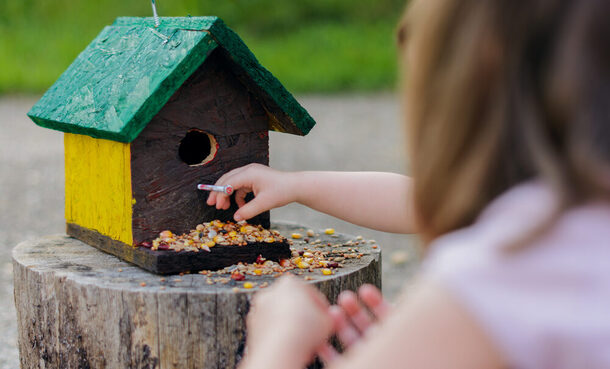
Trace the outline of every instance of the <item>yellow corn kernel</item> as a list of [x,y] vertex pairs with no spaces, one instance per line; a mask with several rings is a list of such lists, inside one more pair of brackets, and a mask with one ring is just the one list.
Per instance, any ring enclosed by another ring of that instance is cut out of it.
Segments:
[[216,243],[213,241],[209,241],[204,244],[208,247],[214,247]]
[[326,268],[322,270],[322,274],[326,276],[331,275],[332,275],[332,271],[329,269]]
[[246,233],[247,229],[246,226],[241,226],[239,230],[241,234],[242,233]]
[[330,235],[334,234],[335,232],[336,231],[332,228],[328,228],[324,230],[325,234]]
[[250,289],[254,287],[253,283],[249,282],[245,282],[243,285],[244,288],[246,289]]
[[301,239],[302,237],[303,236],[299,233],[292,233],[291,237],[294,239]]
[[233,231],[231,231],[228,233],[230,237],[235,237],[237,234],[237,232]]
[[262,275],[262,270],[260,269],[256,269],[253,271],[255,275]]
[[301,261],[297,263],[297,267],[300,269],[306,269],[310,267],[310,264],[307,263],[303,261]]

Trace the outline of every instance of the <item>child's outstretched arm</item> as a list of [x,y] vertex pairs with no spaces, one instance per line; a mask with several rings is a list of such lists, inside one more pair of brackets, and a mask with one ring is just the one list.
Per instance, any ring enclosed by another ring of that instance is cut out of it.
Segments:
[[[415,233],[411,196],[412,180],[408,177],[393,173],[371,172],[281,172],[259,164],[251,164],[226,173],[217,181],[217,185],[232,185],[235,191],[236,200],[240,208],[235,214],[235,220],[248,219],[264,211],[294,202],[300,203],[316,210],[336,217],[352,223],[381,231],[397,233]],[[222,193],[212,192],[209,197],[207,203],[221,209],[228,209],[230,204],[228,197]],[[246,204],[244,198],[251,191],[256,198]]]

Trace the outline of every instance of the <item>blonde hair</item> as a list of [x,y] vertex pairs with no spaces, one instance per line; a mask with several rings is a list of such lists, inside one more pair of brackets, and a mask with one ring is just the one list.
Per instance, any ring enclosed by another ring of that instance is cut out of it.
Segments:
[[445,233],[471,224],[490,201],[514,185],[532,178],[541,178],[559,192],[563,208],[594,198],[610,198],[610,45],[610,0],[413,0],[397,33],[402,52],[409,157],[414,181],[415,204],[418,226],[425,240],[429,241]]

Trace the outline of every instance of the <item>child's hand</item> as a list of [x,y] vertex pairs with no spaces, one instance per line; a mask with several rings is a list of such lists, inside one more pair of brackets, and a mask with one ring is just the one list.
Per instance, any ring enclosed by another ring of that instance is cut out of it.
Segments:
[[337,305],[331,307],[329,311],[333,319],[337,336],[345,347],[349,347],[360,339],[375,325],[377,321],[386,317],[391,310],[391,306],[383,297],[380,290],[374,286],[366,284],[359,288],[357,296],[353,291],[345,291],[340,294],[338,298]]
[[[235,199],[240,209],[234,215],[234,220],[239,221],[249,219],[265,211],[288,204],[289,203],[295,201],[294,191],[289,180],[291,177],[290,173],[281,172],[260,164],[248,164],[250,165],[235,169],[223,175],[216,183],[216,185],[231,185],[235,191]],[[230,198],[225,194],[217,192],[211,192],[206,203],[211,206],[215,205],[217,209],[228,209],[230,206]],[[252,201],[245,203],[245,196],[252,191],[255,197]]]
[[284,276],[267,290],[260,291],[253,299],[253,304],[247,319],[247,353],[242,368],[267,367],[272,362],[282,362],[282,357],[290,361],[290,365],[283,367],[303,367],[313,358],[317,348],[324,344],[331,334],[333,328],[332,319],[328,312],[329,305],[325,298],[320,292],[291,276]]
[[[375,286],[367,284],[359,288],[357,296],[353,291],[345,291],[340,294],[337,301],[337,305],[331,306],[329,312],[333,320],[334,332],[345,349],[355,344],[372,331],[379,321],[386,317],[391,310],[391,306],[383,297],[380,290]],[[339,355],[329,344],[318,348],[318,354],[327,365]]]

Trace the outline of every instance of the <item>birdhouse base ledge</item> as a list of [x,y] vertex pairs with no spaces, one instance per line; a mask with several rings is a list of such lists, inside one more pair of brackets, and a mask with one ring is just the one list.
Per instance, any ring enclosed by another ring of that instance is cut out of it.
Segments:
[[193,252],[166,250],[153,250],[141,247],[135,247],[113,239],[98,232],[72,223],[67,223],[66,231],[69,236],[80,240],[105,252],[116,256],[123,260],[136,265],[144,269],[157,274],[175,274],[185,272],[197,272],[203,270],[217,270],[240,262],[251,263],[255,261],[259,255],[268,260],[277,261],[290,258],[291,254],[290,245],[286,242],[262,243],[253,243],[245,246],[225,245],[211,248],[209,253],[205,251]]

